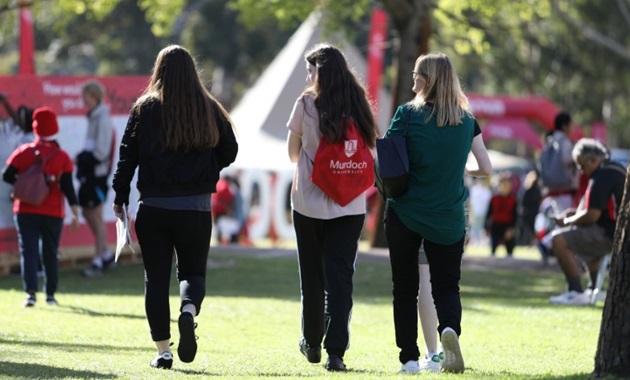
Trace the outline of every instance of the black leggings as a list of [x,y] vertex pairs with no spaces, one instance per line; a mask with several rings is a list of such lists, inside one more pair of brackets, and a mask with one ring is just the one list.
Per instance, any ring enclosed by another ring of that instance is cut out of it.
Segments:
[[343,356],[349,344],[349,325],[353,302],[353,277],[359,239],[365,217],[363,214],[342,217],[326,220],[311,218],[293,211],[293,220],[297,241],[302,301],[302,332],[307,344],[314,347],[319,346],[324,338],[324,347],[329,355]]
[[432,289],[432,294],[436,308],[439,322],[438,330],[440,334],[444,328],[450,327],[459,335],[461,331],[462,308],[459,291],[459,286],[461,263],[463,252],[464,236],[454,244],[444,245],[432,242],[405,226],[391,207],[387,207],[384,221],[389,250],[393,284],[393,299],[395,336],[397,345],[401,350],[399,354],[400,363],[419,359],[419,349],[417,344],[418,330],[418,304],[417,300],[419,288],[418,251],[423,242],[429,264]]
[[153,341],[160,341],[170,339],[170,317],[169,290],[173,255],[174,251],[177,259],[177,278],[179,283],[181,303],[180,308],[187,304],[193,304],[199,314],[205,294],[205,278],[212,226],[211,212],[162,209],[141,204],[138,211],[135,228],[142,254],[145,271],[145,309]]

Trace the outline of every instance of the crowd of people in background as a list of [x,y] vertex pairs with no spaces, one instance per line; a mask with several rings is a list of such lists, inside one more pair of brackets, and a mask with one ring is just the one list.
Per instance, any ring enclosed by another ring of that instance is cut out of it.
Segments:
[[[518,244],[537,246],[545,263],[554,256],[566,278],[567,290],[549,301],[555,304],[586,305],[591,300],[583,285],[582,272],[587,271],[593,285],[602,258],[610,252],[626,169],[610,160],[610,153],[604,145],[592,139],[571,140],[572,119],[565,111],[556,116],[554,130],[547,135],[538,166],[521,178],[511,171],[493,172],[479,124],[474,118],[450,58],[438,53],[419,56],[410,77],[415,98],[397,108],[384,138],[405,134],[411,172],[405,194],[385,199],[384,228],[388,244],[392,278],[395,342],[399,349],[400,373],[411,374],[426,371],[464,372],[465,367],[460,345],[462,310],[459,289],[462,258],[468,238],[471,245],[486,247],[489,256],[497,256],[501,245],[511,259]],[[72,159],[56,139],[59,128],[56,113],[48,107],[13,109],[1,93],[0,102],[26,136],[32,132],[34,139],[19,145],[8,159],[1,176],[10,185],[39,161],[49,189],[42,204],[31,204],[15,196],[13,210],[18,234],[25,308],[37,305],[38,267],[43,267],[46,302],[55,306],[59,279],[58,251],[67,205],[72,212],[71,229],[79,227],[79,208],[95,240],[91,265],[82,272],[85,277],[100,276],[116,264],[108,243],[104,214],[116,152],[120,154],[111,186],[115,192],[113,212],[119,219],[130,202],[131,182],[137,169],[137,187],[141,195],[135,225],[145,269],[145,309],[151,337],[158,351],[149,366],[164,369],[172,368],[169,292],[172,258],[176,255],[180,300],[178,356],[183,363],[193,362],[197,351],[196,321],[206,293],[205,276],[212,229],[222,245],[246,241],[247,217],[238,177],[219,173],[234,161],[239,147],[229,113],[204,87],[191,54],[181,46],[171,45],[158,53],[148,87],[134,105],[119,145],[105,100],[106,90],[97,80],[84,83],[81,92],[88,119],[85,141],[79,154]],[[311,364],[322,361],[322,346],[327,355],[325,368],[330,371],[347,371],[344,355],[349,346],[354,273],[359,243],[368,211],[365,190],[343,206],[312,181],[315,157],[321,144],[343,143],[352,125],[374,158],[378,131],[368,97],[341,50],[329,44],[319,44],[305,54],[307,88],[297,99],[288,122],[287,148],[290,161],[298,164],[289,197],[296,238],[301,300],[301,335],[297,347]],[[417,343],[419,315],[426,348],[423,356]],[[75,193],[73,175],[80,185]],[[466,162],[472,152],[473,163]]]

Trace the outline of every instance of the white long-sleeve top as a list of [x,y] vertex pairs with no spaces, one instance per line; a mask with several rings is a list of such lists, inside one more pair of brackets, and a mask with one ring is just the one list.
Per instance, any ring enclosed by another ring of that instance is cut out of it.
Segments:
[[88,128],[84,147],[84,151],[92,152],[95,158],[99,162],[95,167],[95,177],[101,177],[109,175],[110,167],[110,162],[112,151],[112,141],[114,134],[114,129],[108,109],[105,104],[101,102],[93,109],[88,114]]

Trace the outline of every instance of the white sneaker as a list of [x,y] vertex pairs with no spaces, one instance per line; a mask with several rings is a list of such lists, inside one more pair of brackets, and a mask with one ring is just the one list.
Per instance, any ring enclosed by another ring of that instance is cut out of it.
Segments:
[[410,360],[402,365],[400,373],[403,374],[418,374],[419,370],[419,362],[414,360]]
[[590,304],[590,296],[586,293],[580,293],[576,291],[572,290],[561,294],[557,296],[550,297],[550,303],[560,305],[571,305],[584,306]]
[[464,362],[459,343],[457,333],[452,328],[448,327],[441,332],[441,343],[443,348],[444,356],[443,368],[444,372],[459,373],[464,372]]
[[425,355],[425,357],[420,361],[419,366],[419,371],[422,372],[440,372],[440,363],[441,359],[439,354],[435,354],[430,357],[430,358]]

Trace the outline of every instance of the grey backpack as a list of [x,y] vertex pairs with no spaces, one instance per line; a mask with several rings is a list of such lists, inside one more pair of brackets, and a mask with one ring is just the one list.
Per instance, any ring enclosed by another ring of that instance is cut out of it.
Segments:
[[563,161],[562,148],[563,139],[566,139],[565,135],[557,139],[552,135],[546,138],[546,141],[540,156],[539,166],[543,186],[549,189],[550,191],[571,189],[573,187],[574,171],[566,167]]

